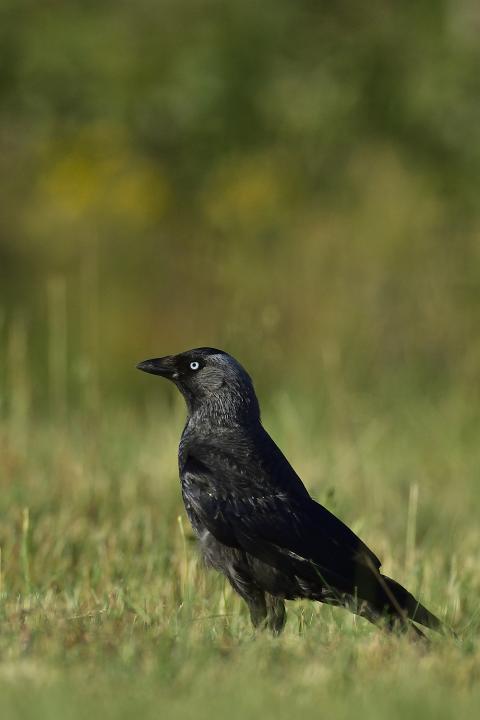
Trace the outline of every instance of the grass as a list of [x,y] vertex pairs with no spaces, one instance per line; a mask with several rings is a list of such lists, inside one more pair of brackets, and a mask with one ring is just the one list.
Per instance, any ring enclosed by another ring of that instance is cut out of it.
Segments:
[[253,634],[245,608],[220,577],[202,568],[180,501],[176,465],[176,448],[184,413],[180,403],[167,413],[160,389],[153,400],[158,410],[106,412],[102,418],[72,413],[66,419],[34,420],[27,412],[0,425],[0,717],[9,719],[178,718],[254,717],[271,718],[326,715],[341,718],[459,717],[479,713],[480,698],[478,481],[480,466],[479,420],[474,402],[459,392],[435,400],[397,395],[394,401],[340,395],[338,404],[326,398],[321,409],[284,395],[270,403],[264,421],[315,495],[353,526],[384,560],[384,570],[420,594],[422,601],[459,631],[460,641],[437,636],[427,651],[401,638],[390,637],[343,611],[305,602],[289,603],[288,625],[281,639]]

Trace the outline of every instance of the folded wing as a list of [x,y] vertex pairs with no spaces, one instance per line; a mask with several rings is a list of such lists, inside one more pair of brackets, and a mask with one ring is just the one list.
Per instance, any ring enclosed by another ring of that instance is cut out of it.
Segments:
[[363,583],[371,580],[380,566],[380,561],[348,527],[325,508],[313,500],[304,492],[296,492],[292,479],[275,482],[275,478],[263,477],[246,477],[246,469],[224,453],[198,445],[190,449],[182,473],[183,494],[187,510],[222,543],[243,550],[289,575],[323,586],[331,586],[342,592],[352,593]]

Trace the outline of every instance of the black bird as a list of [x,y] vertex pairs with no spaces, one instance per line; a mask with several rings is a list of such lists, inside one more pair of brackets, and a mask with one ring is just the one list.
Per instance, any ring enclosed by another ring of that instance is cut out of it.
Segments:
[[311,497],[297,474],[261,424],[259,406],[251,379],[242,366],[226,352],[211,348],[198,348],[176,355],[147,360],[137,365],[138,369],[167,378],[176,385],[186,400],[189,415],[179,445],[179,471],[185,508],[207,563],[225,575],[233,587],[247,603],[254,626],[267,626],[275,633],[280,633],[286,622],[284,599],[306,598],[344,607],[374,623],[424,636],[412,621],[436,630],[441,628],[441,622],[402,586],[380,572],[380,560],[345,524]]

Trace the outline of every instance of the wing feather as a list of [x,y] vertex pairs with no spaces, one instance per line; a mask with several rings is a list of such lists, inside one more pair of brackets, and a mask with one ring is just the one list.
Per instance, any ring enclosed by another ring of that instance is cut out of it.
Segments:
[[276,483],[258,467],[255,479],[251,477],[252,463],[239,464],[235,457],[208,447],[196,446],[190,450],[182,471],[182,489],[187,510],[220,542],[244,550],[260,560],[286,572],[312,581],[318,577],[346,592],[352,590],[352,584],[380,566],[380,561],[358,537],[346,525],[308,495],[300,481],[300,488],[295,487],[294,478],[274,478]]

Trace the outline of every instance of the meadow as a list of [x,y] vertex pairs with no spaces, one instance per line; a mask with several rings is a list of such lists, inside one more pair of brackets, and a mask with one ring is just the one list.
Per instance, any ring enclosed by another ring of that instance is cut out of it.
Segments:
[[[255,717],[265,720],[323,715],[338,718],[453,718],[477,716],[480,709],[480,530],[480,384],[480,175],[479,12],[473,0],[396,3],[216,0],[41,3],[31,0],[1,0],[0,21],[0,720],[46,720]],[[385,572],[403,583],[459,634],[457,639],[433,634],[429,650],[389,635],[340,610],[302,602],[289,602],[287,627],[280,639],[253,633],[245,607],[220,577],[202,568],[180,498],[176,453],[186,411],[171,387],[133,370],[140,359],[207,345],[223,348],[239,358],[255,380],[266,426],[315,496],[352,527],[383,560]]]
[[[203,568],[181,504],[176,467],[176,447],[185,414],[182,401],[170,395],[165,383],[152,384],[147,402],[139,408],[113,407],[98,415],[72,412],[66,418],[5,417],[1,427],[1,466],[0,717],[9,719],[60,718],[254,717],[277,718],[326,714],[339,718],[470,717],[480,708],[479,667],[478,477],[480,468],[479,419],[471,400],[453,387],[447,395],[426,398],[384,394],[366,397],[333,388],[332,397],[301,397],[287,392],[265,398],[264,421],[316,497],[349,522],[383,559],[385,571],[419,594],[425,604],[458,631],[458,639],[433,635],[428,650],[401,637],[390,636],[341,610],[305,602],[289,602],[287,627],[280,639],[252,631],[245,607],[219,576]],[[144,377],[132,375],[132,382],[144,383]]]

